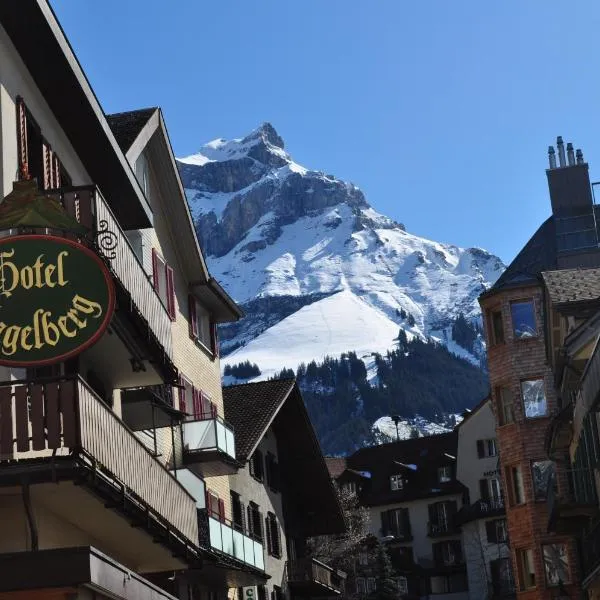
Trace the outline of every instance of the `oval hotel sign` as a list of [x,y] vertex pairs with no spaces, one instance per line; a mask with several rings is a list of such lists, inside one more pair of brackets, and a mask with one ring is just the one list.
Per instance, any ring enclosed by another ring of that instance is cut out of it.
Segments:
[[0,239],[0,365],[20,367],[45,365],[63,361],[83,351],[99,339],[109,324],[114,308],[115,298],[112,278],[104,263],[94,252],[82,245],[64,238],[42,235],[24,235]]

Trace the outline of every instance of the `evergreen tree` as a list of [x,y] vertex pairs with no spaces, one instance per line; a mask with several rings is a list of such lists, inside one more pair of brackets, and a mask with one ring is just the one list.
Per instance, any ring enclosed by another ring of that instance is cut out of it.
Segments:
[[376,588],[370,595],[371,600],[396,600],[398,592],[391,561],[385,546],[379,542],[377,549],[375,570]]

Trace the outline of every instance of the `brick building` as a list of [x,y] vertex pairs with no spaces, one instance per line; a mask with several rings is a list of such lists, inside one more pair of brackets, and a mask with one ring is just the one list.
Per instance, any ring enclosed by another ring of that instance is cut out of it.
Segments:
[[480,297],[488,349],[488,360],[500,458],[500,466],[507,498],[506,514],[518,598],[539,599],[562,597],[579,598],[581,575],[576,539],[567,532],[548,531],[547,497],[556,491],[560,494],[570,486],[565,456],[555,454],[550,461],[545,448],[545,438],[552,417],[561,410],[562,400],[556,389],[549,349],[553,338],[560,335],[561,324],[548,309],[542,272],[600,265],[600,252],[598,248],[597,210],[594,203],[587,165],[580,150],[575,153],[570,143],[565,149],[560,136],[557,140],[558,165],[554,148],[550,147],[547,175],[552,209],[552,214],[538,229],[492,288]]

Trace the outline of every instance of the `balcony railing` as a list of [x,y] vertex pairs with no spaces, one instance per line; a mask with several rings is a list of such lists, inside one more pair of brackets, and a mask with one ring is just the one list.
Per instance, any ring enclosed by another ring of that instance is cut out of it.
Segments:
[[68,213],[94,232],[100,250],[105,252],[110,259],[109,263],[113,273],[128,293],[140,316],[147,321],[149,328],[170,359],[173,355],[172,344],[171,321],[167,311],[144,268],[130,244],[128,239],[108,205],[103,198],[98,189],[92,186],[65,188],[50,193],[59,198]]
[[83,463],[106,475],[122,492],[126,498],[167,523],[170,530],[175,530],[195,545],[198,540],[198,525],[195,500],[153,456],[111,409],[79,377],[70,379],[48,380],[43,383],[17,381],[0,383],[0,463],[32,459],[40,460],[72,455],[80,457]]
[[343,571],[338,571],[323,563],[313,558],[300,558],[300,559],[289,561],[286,566],[288,583],[292,586],[296,586],[305,587],[307,592],[313,593],[320,596],[333,595],[338,595],[343,591],[346,575]]
[[235,452],[235,440],[233,427],[220,417],[217,416],[201,420],[191,420],[183,422],[183,428],[184,448],[186,452],[196,456],[213,451],[217,451],[226,455],[234,461],[236,457]]
[[503,498],[491,498],[493,499],[478,500],[472,504],[464,507],[456,514],[455,519],[456,524],[459,525],[473,520],[478,519],[501,515],[505,513],[505,506]]
[[224,554],[259,570],[264,572],[264,551],[262,543],[245,532],[233,527],[231,522],[209,514],[206,509],[198,509],[198,515],[200,538],[200,544]]
[[455,523],[451,521],[445,522],[428,522],[428,537],[439,537],[451,535],[459,533],[460,529]]

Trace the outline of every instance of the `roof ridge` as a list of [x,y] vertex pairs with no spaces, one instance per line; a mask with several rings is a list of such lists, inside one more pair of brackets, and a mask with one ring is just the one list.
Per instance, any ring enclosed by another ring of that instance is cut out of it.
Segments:
[[296,382],[297,380],[295,377],[293,378],[271,379],[244,383],[232,384],[223,386],[223,388],[231,388],[236,387],[257,385],[271,383],[292,382]]

